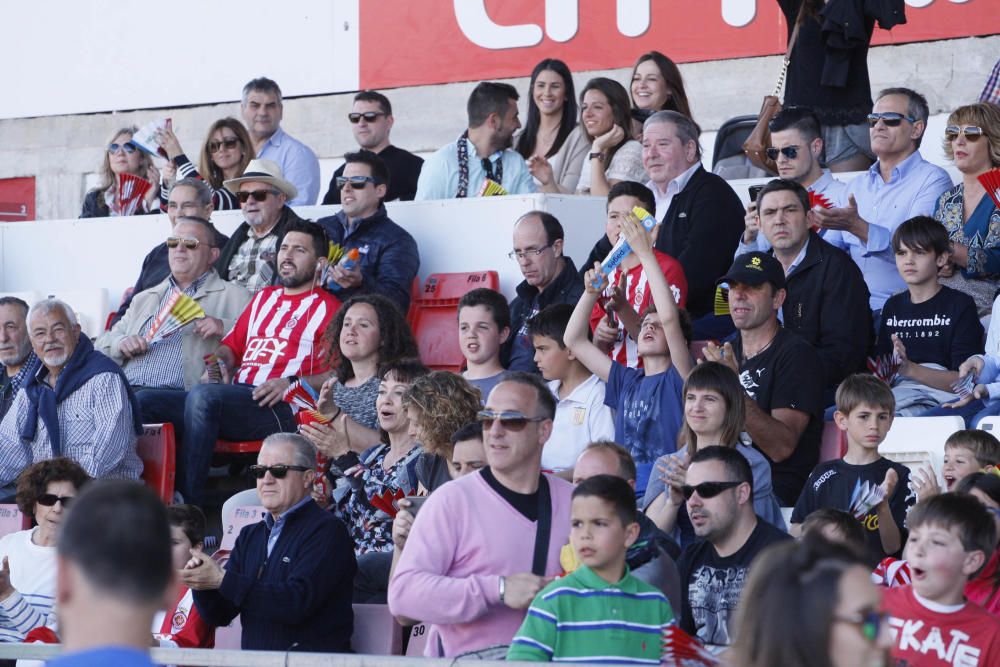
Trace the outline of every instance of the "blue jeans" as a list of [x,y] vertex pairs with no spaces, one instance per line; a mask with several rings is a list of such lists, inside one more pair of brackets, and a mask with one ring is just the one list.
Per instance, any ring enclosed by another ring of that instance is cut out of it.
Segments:
[[216,441],[220,438],[228,440],[259,440],[278,432],[295,432],[296,426],[289,404],[281,402],[270,408],[261,408],[252,398],[253,387],[246,385],[200,384],[189,391],[144,389],[136,393],[144,423],[172,422],[175,426],[178,441],[177,462],[177,488],[187,503],[201,504]]
[[975,428],[979,421],[986,416],[992,416],[1000,414],[1000,399],[986,399],[988,400],[977,399],[960,408],[947,408],[941,407],[935,408],[921,415],[922,416],[960,416],[965,420],[966,428],[971,429]]

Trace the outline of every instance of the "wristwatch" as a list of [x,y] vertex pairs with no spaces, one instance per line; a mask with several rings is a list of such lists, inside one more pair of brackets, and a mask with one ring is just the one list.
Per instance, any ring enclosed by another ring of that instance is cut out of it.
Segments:
[[505,577],[500,575],[499,580],[499,600],[501,604],[505,604]]
[[286,376],[285,378],[290,384],[294,384],[296,382],[300,380],[299,376],[293,374],[293,375]]
[[590,160],[597,159],[603,162],[605,158],[605,157],[604,153],[600,152],[593,152],[595,153],[590,153],[588,159]]

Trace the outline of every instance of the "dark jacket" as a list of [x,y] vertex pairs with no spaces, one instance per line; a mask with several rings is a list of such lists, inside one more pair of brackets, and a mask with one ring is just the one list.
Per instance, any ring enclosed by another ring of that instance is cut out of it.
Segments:
[[295,650],[305,652],[349,652],[353,626],[352,595],[356,564],[352,541],[344,524],[334,516],[311,501],[290,513],[269,558],[265,551],[270,530],[264,521],[243,528],[236,540],[220,588],[193,592],[195,606],[207,623],[217,626],[228,625],[239,614],[242,625],[241,649],[286,651],[297,642]]
[[[415,198],[419,176],[423,163],[423,159],[403,149],[390,145],[375,155],[383,160],[390,176],[384,201],[409,201]],[[329,184],[328,190],[322,200],[322,205],[341,204],[341,190],[336,185],[336,179],[344,174],[346,163],[340,166],[334,173]],[[370,152],[362,148],[360,152]]]
[[345,224],[346,216],[343,211],[317,221],[325,230],[330,240],[347,250],[357,248],[360,254],[360,265],[363,281],[359,288],[345,289],[331,282],[327,286],[342,302],[357,294],[374,293],[382,294],[396,303],[402,313],[406,313],[409,306],[411,285],[418,272],[420,263],[418,247],[413,237],[403,228],[388,218],[386,208],[382,204],[375,214],[361,220],[351,234],[346,234]]
[[511,334],[501,353],[501,360],[509,370],[538,371],[533,359],[534,351],[526,331],[526,322],[535,311],[537,297],[537,311],[554,304],[576,305],[584,291],[583,281],[570,257],[563,255],[564,265],[562,270],[552,283],[541,292],[523,280],[516,288],[517,295],[510,305],[511,315]]
[[[668,210],[663,218],[655,248],[678,260],[682,265],[688,285],[687,310],[695,319],[712,313],[717,279],[725,274],[730,266],[744,229],[744,209],[738,196],[724,179],[699,167],[692,175],[684,189],[673,197]],[[602,262],[613,247],[605,235],[595,246],[583,271],[593,266],[594,261]]]
[[[229,280],[229,273],[228,268],[239,247],[249,238],[250,224],[244,221],[234,232],[232,236],[222,249],[220,256],[216,263],[216,267],[222,267],[218,274],[225,280]],[[284,235],[285,229],[291,221],[303,221],[287,204],[283,209],[278,221],[272,232],[279,238],[278,244]],[[270,262],[274,271],[274,275],[278,276],[274,261]]]
[[810,232],[805,257],[787,278],[787,295],[782,308],[782,316],[784,328],[794,331],[815,347],[820,357],[825,375],[825,387],[834,387],[849,374],[864,370],[866,358],[874,343],[872,317],[869,305],[869,291],[861,271],[850,255],[826,242],[814,232]]

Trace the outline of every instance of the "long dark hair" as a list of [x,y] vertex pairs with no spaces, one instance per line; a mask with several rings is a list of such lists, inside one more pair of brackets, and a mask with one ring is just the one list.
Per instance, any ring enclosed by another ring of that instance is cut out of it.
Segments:
[[572,76],[568,67],[563,61],[556,59],[544,59],[536,65],[532,72],[529,86],[527,119],[523,131],[517,141],[516,150],[526,159],[532,156],[537,140],[541,114],[533,96],[534,86],[539,75],[544,71],[553,71],[562,78],[565,94],[558,133],[548,153],[544,157],[548,158],[556,154],[576,125],[578,109]]
[[686,94],[681,73],[677,65],[668,57],[657,51],[650,51],[640,56],[634,65],[630,81],[629,96],[634,108],[635,105],[634,99],[631,99],[631,81],[635,76],[636,71],[639,65],[647,61],[653,61],[659,70],[669,92],[667,99],[662,108],[656,110],[673,110],[691,118],[690,106]]
[[[624,131],[624,138],[619,144],[610,149],[605,164],[609,165],[614,155],[624,144],[630,140],[631,116],[628,91],[618,82],[606,77],[596,77],[589,81],[581,92],[579,99],[582,107],[584,96],[591,90],[596,90],[602,93],[611,107],[613,116],[613,123],[619,125]],[[583,125],[585,136],[592,142],[596,137],[591,137]]]
[[343,356],[340,346],[340,337],[346,314],[353,305],[360,304],[368,304],[374,309],[378,320],[380,337],[378,351],[378,366],[381,367],[407,357],[419,358],[418,348],[410,327],[394,302],[379,294],[366,294],[353,297],[344,302],[329,325],[326,334],[331,365],[338,380],[343,383],[355,376],[351,361]]
[[[716,392],[722,396],[726,409],[726,414],[723,424],[721,443],[702,443],[706,444],[718,444],[728,447],[735,447],[739,442],[740,435],[745,426],[744,392],[737,375],[728,367],[718,362],[705,362],[694,367],[685,382],[682,393],[682,404],[686,410],[686,398],[688,391],[697,389]],[[697,436],[684,418],[678,441],[686,444],[691,455],[698,450]]]

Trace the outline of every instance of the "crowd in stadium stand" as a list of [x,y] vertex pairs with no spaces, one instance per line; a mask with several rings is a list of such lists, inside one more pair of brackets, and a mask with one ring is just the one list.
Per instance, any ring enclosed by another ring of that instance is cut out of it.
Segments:
[[[727,181],[702,167],[700,136],[677,65],[657,51],[638,58],[628,88],[608,77],[592,78],[578,94],[566,63],[546,58],[532,71],[523,126],[516,87],[482,81],[468,98],[468,125],[426,160],[392,144],[393,106],[382,92],[360,91],[347,118],[357,141],[322,196],[314,151],[283,131],[279,84],[259,77],[243,88],[240,119],[222,118],[210,126],[194,163],[168,126],[154,137],[168,160],[158,169],[131,127],[117,129],[106,147],[98,186],[84,197],[82,218],[165,212],[172,231],[143,258],[135,286],[96,341],[83,334],[72,305],[52,298],[31,304],[8,295],[0,303],[0,501],[15,502],[34,527],[0,538],[0,642],[59,640],[67,595],[56,583],[64,513],[84,486],[110,479],[139,480],[144,468],[136,447],[145,424],[172,423],[176,437],[176,490],[167,514],[180,589],[152,624],[147,646],[212,647],[216,630],[240,616],[243,649],[346,652],[357,629],[351,603],[385,605],[402,626],[426,625],[426,656],[680,664],[783,665],[999,665],[1000,650],[1000,441],[977,425],[1000,412],[1000,320],[991,319],[1000,277],[1000,114],[995,73],[981,96],[950,111],[943,136],[926,136],[929,106],[920,91],[895,86],[871,95],[866,58],[873,26],[898,23],[884,3],[837,3],[859,8],[863,35],[846,50],[831,48],[834,18],[807,2],[778,1],[804,47],[789,69],[786,105],[770,122],[766,154],[776,170],[745,206]],[[460,297],[454,325],[464,364],[457,372],[427,368],[407,315],[421,260],[414,236],[390,218],[385,202],[533,193],[593,194],[606,199],[606,229],[587,258],[564,254],[570,227],[543,210],[510,220],[510,255],[522,273],[513,300],[482,286]],[[244,528],[230,549],[211,554],[205,532],[219,506],[205,496],[219,441],[259,443],[239,505],[259,505],[265,518]],[[879,454],[895,419],[943,415],[966,421],[945,443],[913,442],[913,451],[943,449],[943,465],[905,465]],[[240,209],[244,220],[229,238],[213,227],[214,210]],[[960,180],[920,155],[924,141],[941,143]],[[306,221],[293,207],[321,203],[342,207],[330,217]],[[137,202],[120,185],[123,173],[150,183]]]

